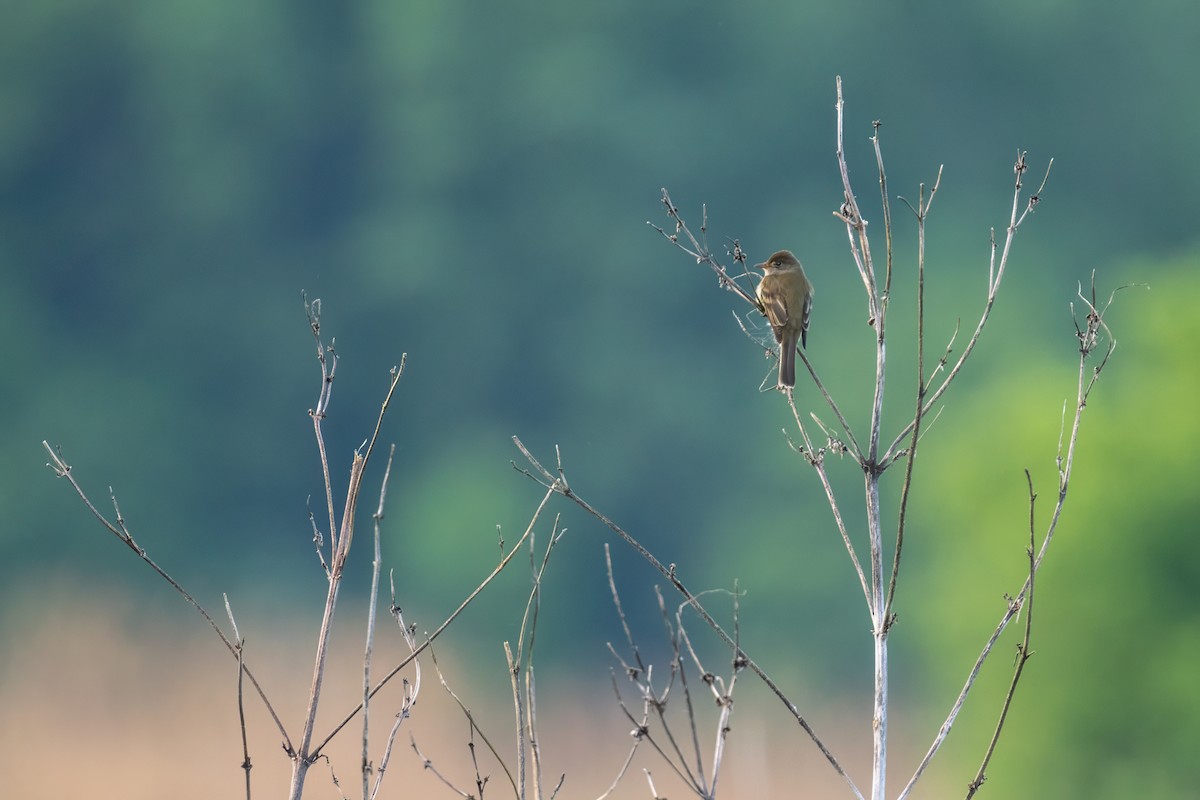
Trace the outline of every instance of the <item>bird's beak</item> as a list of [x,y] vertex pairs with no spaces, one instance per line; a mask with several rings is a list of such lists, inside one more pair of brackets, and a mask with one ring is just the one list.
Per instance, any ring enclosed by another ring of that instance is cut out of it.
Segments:
[[767,266],[768,266],[766,262],[765,262],[758,264],[754,265],[754,268],[760,270],[765,270]]

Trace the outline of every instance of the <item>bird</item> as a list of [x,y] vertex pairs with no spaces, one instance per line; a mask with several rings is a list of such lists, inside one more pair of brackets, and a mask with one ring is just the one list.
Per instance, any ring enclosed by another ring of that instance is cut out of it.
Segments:
[[797,258],[788,250],[779,250],[755,268],[765,271],[756,291],[759,303],[770,324],[776,340],[781,347],[777,388],[789,390],[795,386],[795,358],[797,341],[805,348],[813,297],[813,288]]

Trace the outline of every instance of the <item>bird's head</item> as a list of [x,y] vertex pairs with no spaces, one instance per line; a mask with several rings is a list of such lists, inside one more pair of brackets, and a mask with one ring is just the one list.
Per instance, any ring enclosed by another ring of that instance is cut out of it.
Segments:
[[798,268],[801,264],[790,251],[782,250],[773,254],[764,262],[756,265],[756,268],[766,271],[771,270],[786,270]]

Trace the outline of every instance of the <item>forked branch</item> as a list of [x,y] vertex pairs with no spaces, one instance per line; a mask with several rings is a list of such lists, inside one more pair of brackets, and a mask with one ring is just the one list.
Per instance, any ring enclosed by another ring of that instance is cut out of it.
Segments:
[[111,521],[96,508],[74,476],[72,467],[64,458],[59,448],[52,447],[45,439],[42,444],[50,458],[48,465],[58,477],[66,479],[86,507],[102,526],[115,536],[176,591],[207,623],[233,657],[238,660],[241,671],[250,682],[270,715],[283,739],[283,748],[290,754],[294,752],[293,745],[283,724],[258,681],[244,661],[240,644],[230,640],[203,606],[158,564],[148,554],[134,539],[120,510],[115,495],[110,491],[110,498],[114,508],[115,521]]

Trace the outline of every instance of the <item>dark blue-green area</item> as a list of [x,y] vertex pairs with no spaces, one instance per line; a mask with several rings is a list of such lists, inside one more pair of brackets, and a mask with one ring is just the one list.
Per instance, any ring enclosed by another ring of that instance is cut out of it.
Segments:
[[[847,251],[835,152],[834,75],[845,81],[847,153],[879,256],[883,251],[871,122],[880,119],[898,246],[888,418],[892,431],[911,407],[915,226],[902,203],[946,166],[928,229],[928,325],[935,355],[961,318],[960,347],[983,305],[990,226],[1004,234],[1016,151],[1027,148],[1036,179],[1056,159],[1044,200],[1020,233],[989,332],[923,443],[898,606],[894,692],[945,708],[1021,576],[1027,507],[1023,467],[1032,469],[1045,513],[1056,495],[1054,456],[1063,401],[1074,397],[1075,347],[1068,303],[1096,269],[1102,293],[1131,282],[1153,287],[1121,294],[1110,321],[1122,342],[1088,409],[1072,496],[1046,574],[1039,642],[988,788],[1039,786],[1038,796],[1179,796],[1192,786],[1185,766],[1200,730],[1195,473],[1197,252],[1200,16],[1185,2],[1155,2],[1100,9],[1087,2],[775,4],[461,2],[324,4],[65,0],[4,6],[0,36],[0,333],[4,342],[0,476],[6,631],[53,573],[124,583],[169,607],[170,592],[102,531],[43,463],[42,438],[59,445],[102,510],[111,485],[139,542],[215,611],[223,590],[282,613],[311,613],[323,592],[306,511],[324,523],[321,477],[308,413],[321,386],[300,292],[322,299],[324,334],[341,356],[327,431],[335,486],[343,492],[352,449],[369,436],[391,365],[410,358],[382,438],[397,445],[385,531],[385,559],[418,626],[432,628],[497,560],[497,532],[515,542],[540,496],[538,487],[510,468],[515,434],[549,465],[559,444],[571,485],[701,589],[741,587],[743,641],[782,680],[865,693],[870,673],[869,620],[819,484],[779,431],[790,422],[779,396],[757,390],[770,365],[733,322],[746,308],[644,223],[666,224],[658,193],[664,185],[695,228],[707,203],[710,242],[737,237],[755,259],[786,246],[801,256],[816,287],[809,355],[861,433],[874,363],[860,283]],[[546,578],[539,657],[583,662],[603,681],[606,641],[620,636],[608,598],[601,544],[612,541],[627,605],[648,639],[659,630],[650,573],[602,527],[562,501],[549,507],[569,528]],[[516,634],[529,569],[520,563],[462,624],[489,660]],[[965,761],[980,753],[1012,650],[1006,642],[976,719],[957,740]],[[830,467],[861,548],[861,476],[848,460]],[[349,598],[360,597],[369,560],[363,524]],[[370,470],[361,522],[373,511],[383,461]],[[800,406],[830,416],[803,380]],[[886,484],[885,510],[894,515],[900,475]],[[936,709],[912,728],[933,731]]]

